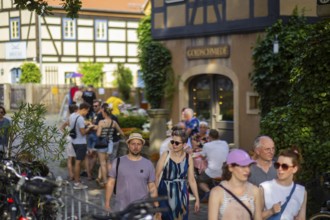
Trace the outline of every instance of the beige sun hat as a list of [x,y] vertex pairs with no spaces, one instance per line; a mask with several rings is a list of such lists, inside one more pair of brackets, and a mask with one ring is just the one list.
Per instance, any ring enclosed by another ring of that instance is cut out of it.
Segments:
[[145,144],[145,141],[140,133],[132,133],[128,136],[130,137],[126,140],[126,142],[128,145],[130,141],[134,139],[137,139],[142,141],[143,145]]

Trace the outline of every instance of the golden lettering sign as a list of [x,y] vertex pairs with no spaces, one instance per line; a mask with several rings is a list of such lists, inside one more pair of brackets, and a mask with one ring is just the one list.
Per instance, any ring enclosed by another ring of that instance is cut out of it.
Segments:
[[216,58],[228,58],[230,54],[229,55],[230,51],[229,45],[217,45],[213,46],[195,47],[191,47],[187,48],[186,53],[187,58],[190,59],[197,59]]

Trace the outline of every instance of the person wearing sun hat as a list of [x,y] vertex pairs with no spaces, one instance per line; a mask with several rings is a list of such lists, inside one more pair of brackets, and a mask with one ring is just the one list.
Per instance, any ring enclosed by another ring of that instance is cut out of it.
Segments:
[[229,153],[223,166],[222,182],[211,190],[209,201],[208,220],[228,219],[235,220],[247,219],[261,220],[261,202],[258,188],[247,181],[250,174],[250,165],[256,162],[251,158],[247,152],[241,149],[234,149]]
[[[145,141],[140,133],[131,133],[126,141],[128,148],[128,154],[118,158],[113,161],[106,187],[105,205],[105,209],[115,211],[119,211],[124,209],[132,202],[150,197],[158,197],[157,190],[155,183],[155,170],[151,161],[141,156],[141,152],[144,145]],[[113,207],[110,207],[110,200],[114,192],[116,192],[116,199]],[[156,201],[155,206],[160,205]]]

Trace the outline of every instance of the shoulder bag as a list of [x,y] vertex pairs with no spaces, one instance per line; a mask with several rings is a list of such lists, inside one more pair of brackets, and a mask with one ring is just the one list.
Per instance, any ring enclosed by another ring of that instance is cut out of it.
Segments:
[[286,199],[285,204],[284,202],[281,206],[281,210],[280,212],[273,215],[266,220],[279,220],[281,219],[281,215],[282,215],[288,203],[291,198],[291,197],[294,192],[296,187],[296,183],[294,183],[294,186],[293,186],[289,195]]
[[117,185],[118,171],[120,161],[120,157],[118,157],[116,163],[116,175],[114,187],[113,194],[116,195],[116,187]]
[[77,136],[76,130],[76,126],[77,120],[80,116],[77,116],[76,120],[75,121],[74,126],[69,132],[69,136],[73,139],[75,139]]
[[231,191],[226,188],[221,184],[219,184],[219,187],[223,188],[226,192],[230,194],[236,201],[246,209],[249,214],[251,220],[253,220],[253,216],[251,210],[238,198],[236,197],[238,196],[234,195]]

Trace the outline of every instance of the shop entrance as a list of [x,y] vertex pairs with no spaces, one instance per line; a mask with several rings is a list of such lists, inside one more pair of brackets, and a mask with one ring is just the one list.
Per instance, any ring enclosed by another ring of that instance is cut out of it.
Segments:
[[223,75],[209,74],[202,74],[195,77],[190,81],[189,86],[189,106],[193,109],[195,113],[197,118],[201,121],[207,121],[211,128],[215,128],[219,130],[221,139],[225,140],[229,143],[234,143],[234,113],[233,108],[234,104],[233,83],[230,78]]

